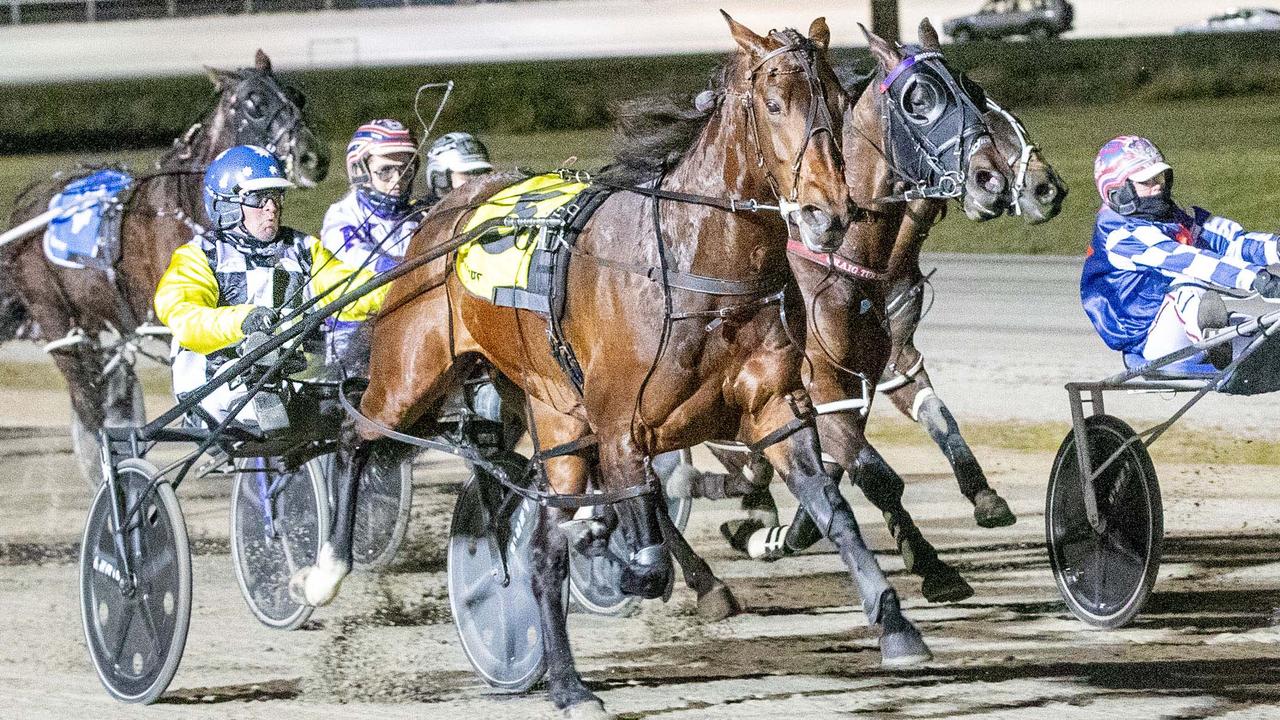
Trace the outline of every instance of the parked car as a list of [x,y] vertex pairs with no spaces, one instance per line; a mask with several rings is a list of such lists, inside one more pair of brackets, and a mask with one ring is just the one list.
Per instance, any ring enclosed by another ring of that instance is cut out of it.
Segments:
[[988,0],[977,13],[947,20],[943,25],[943,31],[956,42],[965,42],[978,39],[998,39],[1010,36],[1023,35],[1036,39],[1048,39],[1055,38],[1073,27],[1074,10],[1071,4],[1065,0]]
[[1200,33],[1250,32],[1255,31],[1280,31],[1280,11],[1268,8],[1235,8],[1198,23],[1180,26],[1174,30],[1177,34]]

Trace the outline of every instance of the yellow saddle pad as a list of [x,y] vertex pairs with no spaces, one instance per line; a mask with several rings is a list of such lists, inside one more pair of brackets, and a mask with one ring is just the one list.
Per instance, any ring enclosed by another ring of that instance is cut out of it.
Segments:
[[523,290],[528,287],[530,269],[540,231],[535,228],[514,228],[503,225],[501,220],[510,216],[522,218],[548,218],[559,211],[588,187],[586,183],[567,181],[555,173],[532,177],[502,190],[491,197],[473,213],[463,232],[479,231],[478,237],[458,248],[455,264],[456,272],[464,287],[473,294],[496,303],[512,289]]

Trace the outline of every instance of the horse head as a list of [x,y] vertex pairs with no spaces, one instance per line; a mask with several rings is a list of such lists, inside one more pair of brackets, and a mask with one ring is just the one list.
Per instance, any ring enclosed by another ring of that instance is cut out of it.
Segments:
[[1038,147],[1033,144],[1025,128],[1017,117],[1001,107],[989,98],[986,98],[986,121],[997,149],[1014,172],[1010,213],[1022,216],[1027,223],[1033,225],[1045,222],[1058,215],[1068,191],[1066,186],[1054,169],[1043,157]]
[[[979,107],[971,89],[945,63],[936,31],[926,18],[920,25],[920,45],[898,48],[862,27],[878,66],[871,94],[876,97],[874,112],[879,115],[883,157],[899,200],[961,198],[965,212],[972,220],[983,221],[1002,215],[1010,202],[1011,171],[995,147],[984,119],[985,107]],[[875,121],[871,110],[864,110],[863,126]]]
[[231,71],[208,69],[208,73],[221,97],[214,115],[224,118],[227,134],[226,145],[252,144],[262,146],[282,160],[290,180],[302,187],[313,187],[326,176],[328,168],[328,150],[308,125],[304,112],[305,98],[297,89],[283,82],[274,74],[270,59],[262,50],[257,50],[254,67]]
[[788,222],[795,225],[805,244],[815,251],[826,252],[839,246],[850,216],[840,151],[842,113],[839,107],[838,83],[826,57],[830,34],[824,19],[813,20],[807,37],[790,28],[760,36],[723,13],[739,50],[726,68],[721,92],[722,112],[737,114],[745,137],[747,167],[739,170],[750,174],[752,166],[761,173],[777,199],[781,213]]

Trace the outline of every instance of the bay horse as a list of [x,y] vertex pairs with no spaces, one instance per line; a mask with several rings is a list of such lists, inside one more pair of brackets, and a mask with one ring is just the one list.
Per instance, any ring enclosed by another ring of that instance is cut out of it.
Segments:
[[[894,238],[887,250],[856,226],[833,257],[847,259],[863,254],[864,261],[830,262],[828,258],[792,253],[790,259],[811,312],[805,353],[816,368],[810,390],[815,399],[849,403],[856,412],[823,416],[818,420],[823,446],[850,473],[864,493],[883,514],[909,571],[923,578],[922,595],[931,602],[957,601],[971,596],[972,590],[956,570],[939,558],[901,503],[905,483],[864,436],[870,386],[887,395],[899,410],[922,425],[951,462],[962,493],[975,505],[975,520],[983,527],[1005,526],[1016,520],[1003,499],[990,487],[949,410],[934,391],[913,337],[923,311],[925,276],[920,267],[920,251],[932,227],[946,215],[946,199],[921,199],[899,204],[886,215],[885,232]],[[959,85],[981,110],[993,143],[1009,170],[1010,213],[1020,215],[1031,225],[1056,217],[1068,190],[1031,142],[1019,120],[988,100],[976,85],[962,77]],[[710,449],[738,479],[736,487],[751,518],[726,522],[721,531],[735,548],[746,552],[755,537],[753,552],[771,558],[801,550],[818,539],[811,524],[801,516],[796,524],[780,526],[762,467],[753,469],[752,489],[741,483],[741,469],[749,457],[744,453],[713,445]],[[856,276],[857,268],[874,268],[875,279],[886,289],[884,316],[890,339],[886,364],[865,353],[866,341],[850,344],[842,335],[865,333],[848,304],[867,292],[868,276]],[[733,486],[725,490],[726,478],[710,477],[694,495],[725,496],[735,494]],[[935,33],[927,23],[920,28],[923,52],[940,52]],[[866,135],[850,145],[870,156],[881,155]],[[891,192],[891,173],[867,193],[881,198]],[[882,155],[876,175],[884,173],[889,159]],[[892,49],[872,42],[873,51],[883,54]],[[992,217],[967,213],[972,220],[985,221]]]
[[[524,390],[538,447],[558,446],[594,435],[599,459],[598,489],[617,496],[647,486],[651,489],[614,506],[634,551],[622,573],[623,592],[650,598],[663,594],[672,571],[667,542],[680,554],[683,538],[661,526],[662,503],[647,477],[647,458],[714,438],[735,437],[760,447],[838,549],[858,588],[868,622],[879,626],[882,663],[899,666],[927,659],[930,653],[862,539],[853,513],[824,467],[800,368],[804,356],[790,338],[802,329],[782,311],[800,311],[784,256],[790,223],[810,250],[826,253],[839,244],[850,221],[862,222],[866,210],[852,207],[840,150],[846,104],[825,55],[830,36],[824,19],[814,20],[807,37],[791,29],[758,35],[725,15],[737,47],[696,109],[657,104],[631,124],[633,147],[599,183],[614,189],[577,238],[568,275],[563,337],[574,350],[582,379],[580,390],[547,349],[548,319],[529,311],[501,308],[466,292],[448,262],[435,262],[396,281],[374,328],[369,384],[358,407],[365,420],[353,445],[342,450],[351,469],[343,474],[335,528],[316,565],[295,575],[295,587],[313,604],[329,603],[349,568],[356,473],[379,435],[370,425],[404,429],[434,412],[444,392],[483,358]],[[569,645],[560,591],[567,575],[567,543],[558,525],[570,517],[567,511],[543,506],[534,533],[534,585],[548,661],[550,698],[557,708],[603,715],[603,705],[577,675]],[[502,176],[473,182],[449,195],[428,214],[410,246],[411,257],[449,241],[478,205],[520,177]],[[544,475],[552,493],[574,497],[586,491],[591,468],[578,456],[548,459]],[[779,197],[778,215],[747,212],[752,198]]]
[[[100,477],[97,435],[104,423],[123,424],[143,421],[142,395],[132,363],[137,341],[136,331],[153,316],[152,304],[155,288],[175,249],[202,232],[206,220],[202,197],[202,174],[215,155],[236,144],[258,144],[282,158],[290,179],[302,187],[312,187],[327,174],[328,151],[307,123],[302,94],[275,76],[269,57],[258,49],[253,67],[232,71],[206,69],[219,97],[213,107],[157,160],[153,169],[136,177],[123,208],[119,260],[112,271],[62,267],[45,258],[40,228],[0,249],[0,306],[6,315],[0,340],[25,339],[47,342],[69,340],[51,353],[70,390],[73,413],[73,444],[84,475],[92,482]],[[51,198],[72,178],[57,177],[29,185],[18,197],[10,221],[13,228],[47,210]],[[117,339],[104,343],[99,340],[107,332]]]

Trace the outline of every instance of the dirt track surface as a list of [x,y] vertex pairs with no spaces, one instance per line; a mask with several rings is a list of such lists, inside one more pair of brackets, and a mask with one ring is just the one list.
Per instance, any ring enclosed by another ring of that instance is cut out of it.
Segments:
[[[670,603],[649,602],[630,620],[571,615],[573,645],[587,683],[623,718],[1102,718],[1264,718],[1280,713],[1280,629],[1272,625],[1280,589],[1280,495],[1271,466],[1161,467],[1169,539],[1157,593],[1132,628],[1091,632],[1067,614],[1053,586],[1043,544],[1043,489],[1050,457],[978,448],[994,484],[1006,494],[1019,517],[1018,525],[1000,530],[977,529],[934,447],[904,445],[882,448],[908,480],[908,501],[924,528],[978,591],[962,603],[933,607],[919,598],[919,581],[905,574],[876,515],[856,500],[860,521],[937,657],[925,666],[895,672],[879,668],[874,635],[865,627],[838,557],[823,550],[768,565],[739,558],[722,545],[715,527],[734,513],[731,503],[696,502],[689,536],[746,605],[745,614],[713,625],[697,620],[691,592],[679,585]],[[521,697],[488,691],[470,672],[448,615],[442,547],[453,493],[466,472],[458,462],[437,455],[424,458],[417,471],[414,520],[399,563],[383,575],[353,575],[335,606],[318,611],[305,629],[285,634],[258,627],[238,596],[226,544],[227,490],[221,483],[193,482],[179,492],[194,541],[194,607],[186,653],[170,692],[151,711],[115,704],[101,690],[87,658],[80,627],[74,558],[89,492],[73,473],[66,441],[49,431],[5,430],[0,442],[0,716],[38,719],[74,717],[286,718],[532,718],[556,716],[540,689]]]

